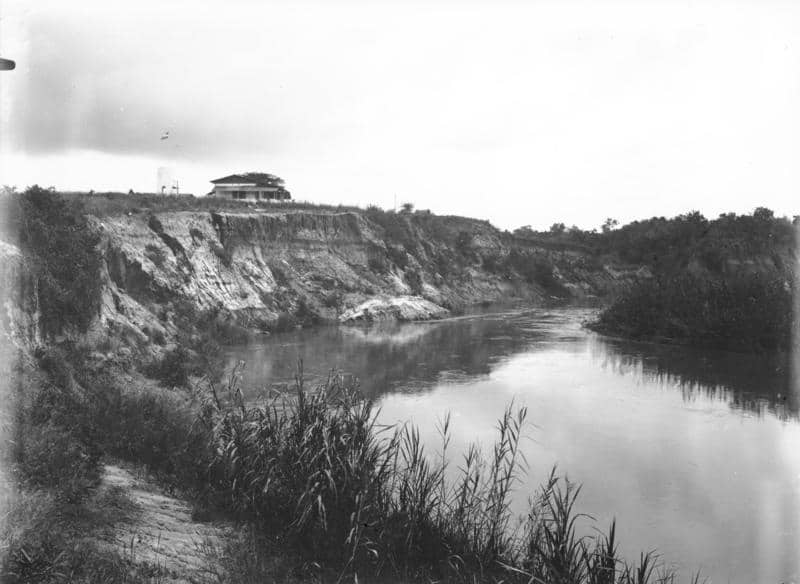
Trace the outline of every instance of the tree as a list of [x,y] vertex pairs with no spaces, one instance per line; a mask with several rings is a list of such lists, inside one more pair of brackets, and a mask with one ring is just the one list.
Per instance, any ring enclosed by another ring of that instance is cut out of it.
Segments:
[[566,231],[566,227],[564,223],[562,222],[560,223],[555,223],[549,228],[550,233],[555,234],[557,235],[562,234]]
[[774,217],[774,212],[768,208],[764,207],[759,207],[754,210],[753,215],[754,218],[761,221],[771,221]]
[[611,218],[607,218],[601,227],[602,233],[608,233],[619,225],[619,222],[615,219]]
[[401,208],[402,212],[407,213],[412,213],[414,209],[414,204],[409,202],[402,204]]

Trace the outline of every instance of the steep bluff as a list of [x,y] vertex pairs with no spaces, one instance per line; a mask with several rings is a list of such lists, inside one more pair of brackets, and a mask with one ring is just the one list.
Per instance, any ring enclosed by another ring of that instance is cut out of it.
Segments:
[[[134,213],[91,218],[92,223],[101,235],[104,289],[100,324],[118,323],[140,331],[148,329],[170,331],[169,309],[175,302],[190,302],[199,309],[222,309],[248,327],[273,329],[282,315],[289,315],[297,322],[335,321],[365,311],[358,309],[369,301],[369,314],[379,319],[382,300],[390,313],[407,319],[431,317],[474,303],[521,299],[532,302],[603,295],[637,274],[634,269],[604,267],[582,251],[545,249],[521,241],[481,220],[423,214],[405,214],[342,212],[255,212],[245,213],[180,211],[160,213]],[[424,306],[425,310],[395,310],[397,297],[420,297],[429,304],[404,302],[402,306]]]
[[0,281],[2,285],[0,289],[0,304],[2,308],[0,315],[0,337],[7,338],[16,344],[29,345],[38,345],[41,340],[41,333],[38,323],[40,315],[36,280],[32,276],[28,260],[17,246],[0,241]]

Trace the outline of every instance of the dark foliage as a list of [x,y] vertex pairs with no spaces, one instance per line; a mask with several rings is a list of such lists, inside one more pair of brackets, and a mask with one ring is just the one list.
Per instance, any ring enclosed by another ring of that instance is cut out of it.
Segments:
[[227,247],[215,241],[210,243],[212,251],[215,255],[224,266],[229,267],[232,265],[233,257],[232,253]]
[[145,247],[145,254],[153,263],[155,265],[160,268],[165,264],[167,256],[163,249],[153,244],[148,243]]
[[387,245],[387,255],[390,261],[403,271],[408,266],[408,253],[404,247],[392,245]]
[[419,271],[415,269],[407,269],[405,272],[405,279],[410,288],[412,295],[419,296],[423,295],[423,284],[422,277]]
[[456,251],[467,261],[471,263],[477,261],[477,255],[474,248],[473,239],[473,235],[466,231],[459,231],[456,237],[455,246]]
[[287,332],[293,330],[297,327],[297,320],[293,314],[286,312],[280,312],[278,317],[273,327],[274,332]]
[[23,193],[5,192],[3,203],[6,227],[5,231],[29,258],[36,283],[35,290],[41,315],[40,323],[44,333],[49,336],[60,334],[71,327],[84,332],[100,309],[100,255],[97,249],[99,237],[90,227],[78,203],[69,203],[57,193],[34,185]]
[[506,267],[506,271],[512,270],[518,273],[524,280],[530,284],[538,284],[546,291],[554,295],[561,296],[567,296],[567,291],[561,283],[556,277],[553,264],[545,257],[513,248],[505,260]]
[[148,376],[159,381],[166,387],[187,387],[189,383],[189,379],[193,370],[191,353],[181,345],[165,352],[161,357],[148,364],[143,368],[143,372]]
[[602,233],[571,228],[565,231],[535,232],[528,230],[514,232],[521,238],[555,244],[586,246],[586,250],[596,254],[606,254],[632,264],[644,264],[663,274],[674,273],[686,267],[690,260],[699,258],[706,267],[716,272],[722,270],[727,259],[738,260],[759,255],[772,255],[775,251],[794,248],[794,228],[790,219],[775,217],[771,210],[761,207],[749,215],[723,214],[711,221],[696,211],[670,218],[658,217],[632,222],[618,228],[609,227]]
[[376,274],[382,275],[388,273],[389,269],[389,266],[385,258],[381,255],[374,255],[368,259],[368,266],[371,271]]
[[675,340],[737,350],[763,351],[789,348],[791,343],[793,294],[791,282],[779,277],[771,277],[757,274],[729,279],[709,279],[683,274],[678,276],[645,280],[631,287],[611,306],[603,312],[593,327],[599,331],[636,338],[660,340]]
[[[640,563],[628,566],[618,555],[614,523],[606,536],[580,537],[578,522],[584,520],[575,507],[579,489],[553,475],[532,500],[528,518],[517,530],[509,501],[526,466],[518,448],[524,438],[526,411],[508,409],[497,425],[497,439],[486,461],[476,445],[469,448],[457,470],[448,471],[449,417],[441,422],[442,451],[431,458],[425,452],[415,427],[382,428],[376,424],[373,406],[335,376],[308,394],[299,373],[294,395],[265,404],[245,404],[233,377],[225,393],[214,392],[205,414],[213,458],[208,479],[216,501],[247,517],[254,529],[243,543],[251,552],[246,559],[229,550],[226,563],[240,581],[261,581],[272,568],[259,551],[277,544],[297,565],[314,566],[321,581],[350,581],[543,582],[628,584],[654,582],[655,555],[643,554]],[[675,581],[667,569],[663,581]]]

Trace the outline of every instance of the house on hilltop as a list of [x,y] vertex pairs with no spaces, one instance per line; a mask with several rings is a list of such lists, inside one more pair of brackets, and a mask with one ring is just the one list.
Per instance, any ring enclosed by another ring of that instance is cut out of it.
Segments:
[[266,173],[248,172],[240,174],[235,174],[209,181],[214,184],[214,188],[208,195],[213,196],[218,196],[231,199],[257,201],[290,200],[291,196],[290,192],[284,188],[284,182],[280,177]]

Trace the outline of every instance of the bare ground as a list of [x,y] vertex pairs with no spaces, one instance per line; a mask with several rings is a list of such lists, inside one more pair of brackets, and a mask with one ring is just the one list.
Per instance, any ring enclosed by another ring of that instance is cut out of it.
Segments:
[[109,464],[104,467],[103,479],[98,491],[98,497],[112,490],[120,493],[130,501],[132,509],[126,513],[120,513],[119,520],[103,533],[99,545],[117,553],[138,566],[158,574],[155,581],[173,584],[219,582],[218,569],[210,559],[214,555],[208,551],[220,548],[228,532],[225,526],[197,522],[192,519],[191,508],[186,502],[169,495],[153,483],[136,472],[119,466]]

